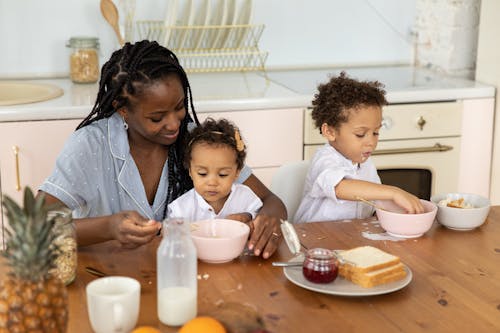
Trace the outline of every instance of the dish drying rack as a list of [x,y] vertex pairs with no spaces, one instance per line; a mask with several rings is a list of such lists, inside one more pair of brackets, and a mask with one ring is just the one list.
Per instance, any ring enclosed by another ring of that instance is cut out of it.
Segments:
[[215,72],[244,71],[260,71],[265,72],[265,62],[269,53],[259,50],[258,44],[264,29],[264,25],[256,25],[252,24],[240,25],[187,26],[165,26],[163,21],[136,21],[137,37],[141,39],[155,40],[175,53],[187,73]]

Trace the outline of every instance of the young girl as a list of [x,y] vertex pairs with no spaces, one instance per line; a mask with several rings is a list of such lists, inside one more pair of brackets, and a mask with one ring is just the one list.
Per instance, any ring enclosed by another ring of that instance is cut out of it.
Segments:
[[186,149],[185,164],[193,181],[194,188],[181,196],[168,206],[168,216],[175,216],[184,217],[191,221],[221,217],[245,222],[250,222],[262,206],[262,202],[247,185],[235,183],[244,165],[244,160],[246,155],[245,146],[236,127],[227,120],[223,119],[216,121],[209,117],[205,122],[191,132],[190,140]]
[[333,77],[327,84],[321,84],[313,102],[312,118],[322,134],[328,141],[312,158],[305,185],[303,198],[295,216],[295,222],[307,222],[361,218],[365,218],[373,214],[373,207],[356,200],[362,198],[367,200],[390,199],[410,213],[420,213],[424,211],[419,198],[394,186],[382,185],[376,169],[370,157],[377,145],[382,118],[382,106],[386,105],[385,93],[380,82],[362,82],[349,78],[343,71],[339,77]]

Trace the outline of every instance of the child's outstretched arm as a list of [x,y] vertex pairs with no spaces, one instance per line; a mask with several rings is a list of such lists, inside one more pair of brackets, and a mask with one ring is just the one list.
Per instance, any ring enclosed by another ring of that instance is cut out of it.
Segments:
[[362,180],[348,179],[344,179],[337,184],[334,190],[338,199],[357,201],[357,196],[367,200],[391,200],[411,214],[418,213],[423,213],[424,209],[419,198],[397,187],[388,185],[374,183]]

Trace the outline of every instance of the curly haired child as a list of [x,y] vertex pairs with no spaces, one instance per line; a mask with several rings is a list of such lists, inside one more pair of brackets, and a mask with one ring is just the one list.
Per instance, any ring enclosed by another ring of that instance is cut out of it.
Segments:
[[362,218],[366,218],[373,214],[373,208],[357,200],[359,199],[374,200],[390,199],[410,213],[422,213],[423,208],[419,198],[397,187],[382,184],[370,156],[377,146],[382,118],[382,107],[387,104],[382,84],[377,81],[358,81],[348,77],[344,71],[337,77],[332,77],[328,83],[319,85],[313,104],[312,117],[316,126],[328,142],[316,152],[311,161],[306,179],[303,197],[294,219],[295,222],[307,222]]
[[190,138],[185,155],[184,163],[193,181],[194,188],[181,196],[169,205],[168,216],[180,216],[192,221],[214,218],[227,218],[247,223],[251,221],[262,206],[262,202],[256,194],[247,186],[239,183],[235,183],[243,166],[246,155],[245,146],[241,138],[238,128],[226,119],[215,120],[209,117],[198,127],[194,128],[190,134]]

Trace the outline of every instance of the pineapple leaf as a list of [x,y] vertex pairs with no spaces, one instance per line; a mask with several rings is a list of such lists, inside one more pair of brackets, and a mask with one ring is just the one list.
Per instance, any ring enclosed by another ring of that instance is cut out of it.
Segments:
[[39,281],[45,278],[50,274],[49,272],[55,265],[55,260],[61,249],[55,243],[55,239],[58,237],[55,220],[56,215],[48,214],[49,210],[62,205],[45,205],[45,196],[42,194],[35,198],[33,193],[30,188],[26,187],[24,191],[24,207],[21,208],[14,200],[5,194],[3,203],[5,210],[6,216],[9,222],[6,229],[7,239],[6,243],[7,247],[1,254],[6,259],[12,270],[11,275],[17,278],[33,281]]
[[32,190],[28,187],[26,187],[24,191],[24,210],[27,216],[33,216],[36,211],[35,210],[35,199]]

